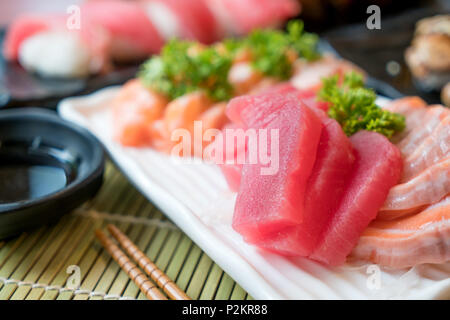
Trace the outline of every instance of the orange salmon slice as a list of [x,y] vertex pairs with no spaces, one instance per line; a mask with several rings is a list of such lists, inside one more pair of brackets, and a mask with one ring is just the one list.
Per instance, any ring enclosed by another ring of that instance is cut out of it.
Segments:
[[425,263],[443,263],[450,260],[450,196],[447,197],[417,214],[389,221],[375,220],[369,226],[363,233],[358,244],[354,249],[350,257],[352,259],[369,261],[384,266],[395,268],[404,268]]

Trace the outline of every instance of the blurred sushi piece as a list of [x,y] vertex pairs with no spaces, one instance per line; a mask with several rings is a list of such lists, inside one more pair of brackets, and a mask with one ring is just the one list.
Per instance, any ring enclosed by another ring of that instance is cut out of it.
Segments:
[[278,27],[285,20],[299,14],[301,8],[299,2],[294,0],[204,0],[207,4],[224,29],[229,34],[240,35],[245,34],[256,28]]
[[3,48],[4,55],[7,60],[19,62],[26,70],[37,73],[45,77],[69,78],[74,77],[84,77],[108,70],[113,62],[127,63],[140,61],[154,53],[158,53],[165,41],[174,37],[192,40],[207,44],[217,41],[226,36],[244,34],[255,28],[272,27],[280,25],[284,20],[299,13],[300,7],[295,0],[143,0],[134,1],[113,0],[89,0],[80,5],[79,26],[74,28],[69,22],[70,16],[63,14],[22,15],[16,18],[8,29]]
[[25,69],[46,76],[66,78],[67,77],[81,77],[100,72],[107,69],[109,64],[109,35],[101,28],[87,20],[83,21],[79,29],[69,29],[66,24],[66,17],[62,15],[23,15],[16,19],[7,31],[3,49],[3,53],[6,59],[19,62]]
[[208,5],[209,0],[143,0],[140,4],[143,6],[148,17],[156,26],[163,37],[167,40],[173,37],[194,40],[206,44],[210,44],[222,38],[225,34],[219,22],[213,14]]
[[81,7],[81,18],[90,21],[104,29],[110,36],[110,49],[109,53],[111,60],[119,62],[128,62],[145,59],[151,54],[159,52],[164,43],[159,31],[148,17],[145,11],[140,4],[131,1],[109,0],[97,0],[84,2]]
[[415,35],[410,47],[408,47],[405,53],[405,59],[409,67],[418,87],[426,91],[430,91],[434,90],[439,91],[446,83],[450,82],[450,14],[445,15],[439,15],[419,20],[416,25]]

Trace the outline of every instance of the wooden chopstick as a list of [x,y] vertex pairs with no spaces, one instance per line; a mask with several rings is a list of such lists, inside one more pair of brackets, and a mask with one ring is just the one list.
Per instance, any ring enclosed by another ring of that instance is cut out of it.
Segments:
[[112,257],[134,282],[145,295],[148,299],[153,300],[168,300],[164,295],[147,277],[127,256],[117,245],[100,230],[96,230],[96,236],[103,246],[108,252]]
[[153,281],[172,299],[177,300],[191,300],[173,281],[150,260],[131,240],[116,227],[110,224],[107,227],[112,236],[114,237],[123,249],[127,252],[129,256],[133,258],[136,262]]

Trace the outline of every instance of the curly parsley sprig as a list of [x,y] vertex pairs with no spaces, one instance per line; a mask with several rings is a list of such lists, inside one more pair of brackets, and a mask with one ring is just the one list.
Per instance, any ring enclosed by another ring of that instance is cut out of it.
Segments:
[[263,30],[256,30],[246,37],[234,39],[228,39],[218,44],[210,46],[204,46],[198,43],[178,40],[171,40],[164,46],[159,56],[154,56],[144,63],[138,75],[148,87],[173,99],[193,91],[204,90],[212,100],[217,101],[229,100],[232,96],[233,90],[231,85],[228,81],[228,74],[234,58],[242,50],[250,52],[252,66],[266,76],[274,77],[283,80],[287,79],[293,74],[293,65],[296,58],[301,58],[311,61],[320,56],[317,50],[318,35],[305,32],[302,21],[297,20],[288,24],[287,32],[267,29]]
[[204,90],[212,100],[220,101],[230,99],[232,95],[232,88],[227,79],[229,69],[231,68],[232,59],[229,55],[220,53],[215,47],[204,47],[196,43],[177,40],[172,40],[164,46],[159,56],[155,56],[144,63],[138,75],[146,85],[158,92],[162,93],[173,99],[197,90]]
[[311,61],[320,57],[317,48],[318,36],[304,31],[304,23],[298,19],[287,24],[287,33],[280,30],[266,29],[256,29],[245,38],[234,40],[228,40],[228,47],[235,51],[241,50],[248,50],[251,54],[253,67],[261,72],[265,75],[278,78],[283,80],[287,79],[292,75],[293,69],[293,63],[296,58],[302,58]]
[[330,107],[328,112],[329,116],[337,120],[341,125],[345,133],[349,136],[360,130],[366,130],[378,132],[389,138],[395,133],[401,131],[405,128],[405,119],[402,115],[390,112],[381,108],[375,104],[376,96],[374,91],[364,87],[362,76],[354,72],[345,75],[341,84],[338,75],[323,79],[323,85],[318,97],[322,100],[330,103]]

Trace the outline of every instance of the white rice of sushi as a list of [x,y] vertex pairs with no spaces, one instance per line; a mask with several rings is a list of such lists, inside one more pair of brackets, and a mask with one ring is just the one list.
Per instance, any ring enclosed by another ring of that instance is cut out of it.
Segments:
[[90,51],[80,38],[79,34],[66,31],[50,31],[41,32],[26,39],[20,47],[19,52],[19,61],[22,66],[29,71],[35,72],[43,76],[50,77],[70,78],[75,77],[84,77],[90,75],[91,56]]

